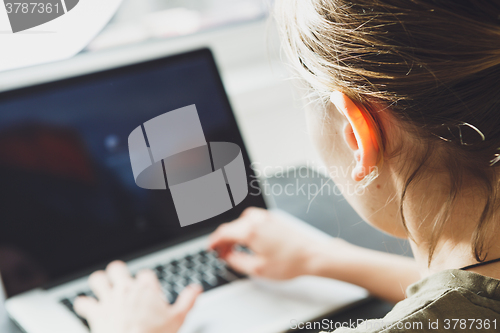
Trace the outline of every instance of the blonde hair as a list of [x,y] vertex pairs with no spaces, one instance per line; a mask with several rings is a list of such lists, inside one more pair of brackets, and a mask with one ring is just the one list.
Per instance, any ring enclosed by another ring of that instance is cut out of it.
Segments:
[[457,197],[466,184],[465,178],[484,190],[484,206],[471,239],[473,254],[478,262],[485,260],[495,224],[494,216],[499,206],[499,187],[498,170],[500,151],[500,1],[448,0],[360,0],[356,1],[334,0],[282,0],[277,2],[276,15],[285,43],[285,50],[296,70],[320,100],[327,101],[332,90],[340,90],[364,108],[367,116],[379,125],[381,148],[386,143],[375,105],[386,105],[389,113],[421,142],[422,149],[413,160],[418,162],[405,172],[405,184],[401,190],[400,203],[401,218],[407,231],[403,207],[408,192],[422,177],[430,163],[438,160],[444,169],[449,181],[447,199],[432,223],[433,232],[429,247],[429,266],[440,235],[450,215]]

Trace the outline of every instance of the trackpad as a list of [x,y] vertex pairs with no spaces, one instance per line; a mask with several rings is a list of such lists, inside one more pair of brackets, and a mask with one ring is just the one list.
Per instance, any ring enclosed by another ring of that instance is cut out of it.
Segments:
[[201,295],[193,309],[188,316],[185,323],[179,333],[216,333],[271,332],[286,331],[294,321],[304,321],[313,319],[323,314],[337,310],[367,297],[368,293],[365,289],[346,283],[334,280],[316,277],[306,276],[286,281],[273,281],[257,279],[237,281],[225,286],[212,290]]

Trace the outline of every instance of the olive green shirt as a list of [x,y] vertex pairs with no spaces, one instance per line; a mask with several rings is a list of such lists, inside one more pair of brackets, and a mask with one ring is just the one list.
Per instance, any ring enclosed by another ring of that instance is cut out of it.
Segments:
[[382,319],[370,320],[359,323],[356,329],[338,328],[334,333],[353,333],[364,332],[368,333],[383,332],[391,333],[398,332],[500,332],[500,280],[487,277],[471,272],[453,269],[440,272],[426,278],[408,287],[407,292],[408,298],[396,304],[394,308]]

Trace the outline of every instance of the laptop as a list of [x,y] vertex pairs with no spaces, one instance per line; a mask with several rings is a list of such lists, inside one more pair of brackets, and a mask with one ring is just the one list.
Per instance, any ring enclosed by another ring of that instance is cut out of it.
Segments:
[[[87,282],[88,275],[116,258],[126,261],[133,273],[147,267],[157,273],[167,300],[172,303],[184,286],[193,282],[201,284],[204,289],[181,329],[181,333],[228,332],[275,332],[288,330],[293,323],[309,320],[366,299],[367,290],[342,282],[314,277],[304,277],[280,282],[246,277],[234,271],[212,252],[207,251],[208,235],[221,224],[237,218],[244,209],[251,206],[268,208],[252,169],[250,160],[211,52],[208,48],[128,65],[0,93],[0,201],[1,209],[0,238],[0,270],[7,297],[6,308],[10,317],[27,333],[89,333],[87,323],[73,312],[73,301],[79,295],[92,295]],[[248,195],[234,207],[200,222],[181,226],[170,190],[146,190],[136,185],[127,144],[130,133],[149,120],[173,110],[177,110],[195,104],[206,142],[231,142],[240,147],[249,186]],[[281,211],[269,207],[296,227],[317,237],[329,237]]]

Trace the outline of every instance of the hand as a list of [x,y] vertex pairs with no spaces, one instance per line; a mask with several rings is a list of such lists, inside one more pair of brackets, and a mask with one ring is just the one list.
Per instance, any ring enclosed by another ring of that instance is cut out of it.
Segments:
[[89,276],[89,283],[98,300],[91,297],[80,297],[76,299],[74,306],[77,313],[88,321],[92,333],[176,333],[181,326],[188,312],[193,306],[197,296],[202,292],[202,287],[193,285],[188,287],[179,295],[175,304],[171,305],[164,300],[159,281],[153,271],[145,270],[138,273],[135,279],[131,276],[125,264],[119,260],[109,264],[105,271],[98,271]]
[[[241,273],[273,279],[288,279],[312,273],[309,269],[310,260],[326,241],[320,240],[312,237],[308,237],[301,232],[264,209],[249,208],[235,221],[220,226],[210,237],[210,248],[216,250],[221,258],[225,260],[230,266]],[[254,253],[250,254],[234,250],[234,245],[241,245],[250,249]]]
[[[391,302],[397,302],[405,298],[404,290],[411,284],[420,279],[417,266],[414,259],[363,248],[349,243],[339,238],[316,238],[305,233],[263,209],[251,208],[246,210],[237,220],[220,226],[210,237],[210,248],[219,251],[219,256],[224,259],[236,270],[246,274],[275,279],[288,279],[303,275],[313,275],[340,280],[358,285],[367,289],[371,294]],[[248,247],[254,254],[249,254],[235,250],[235,245],[242,245]]]

